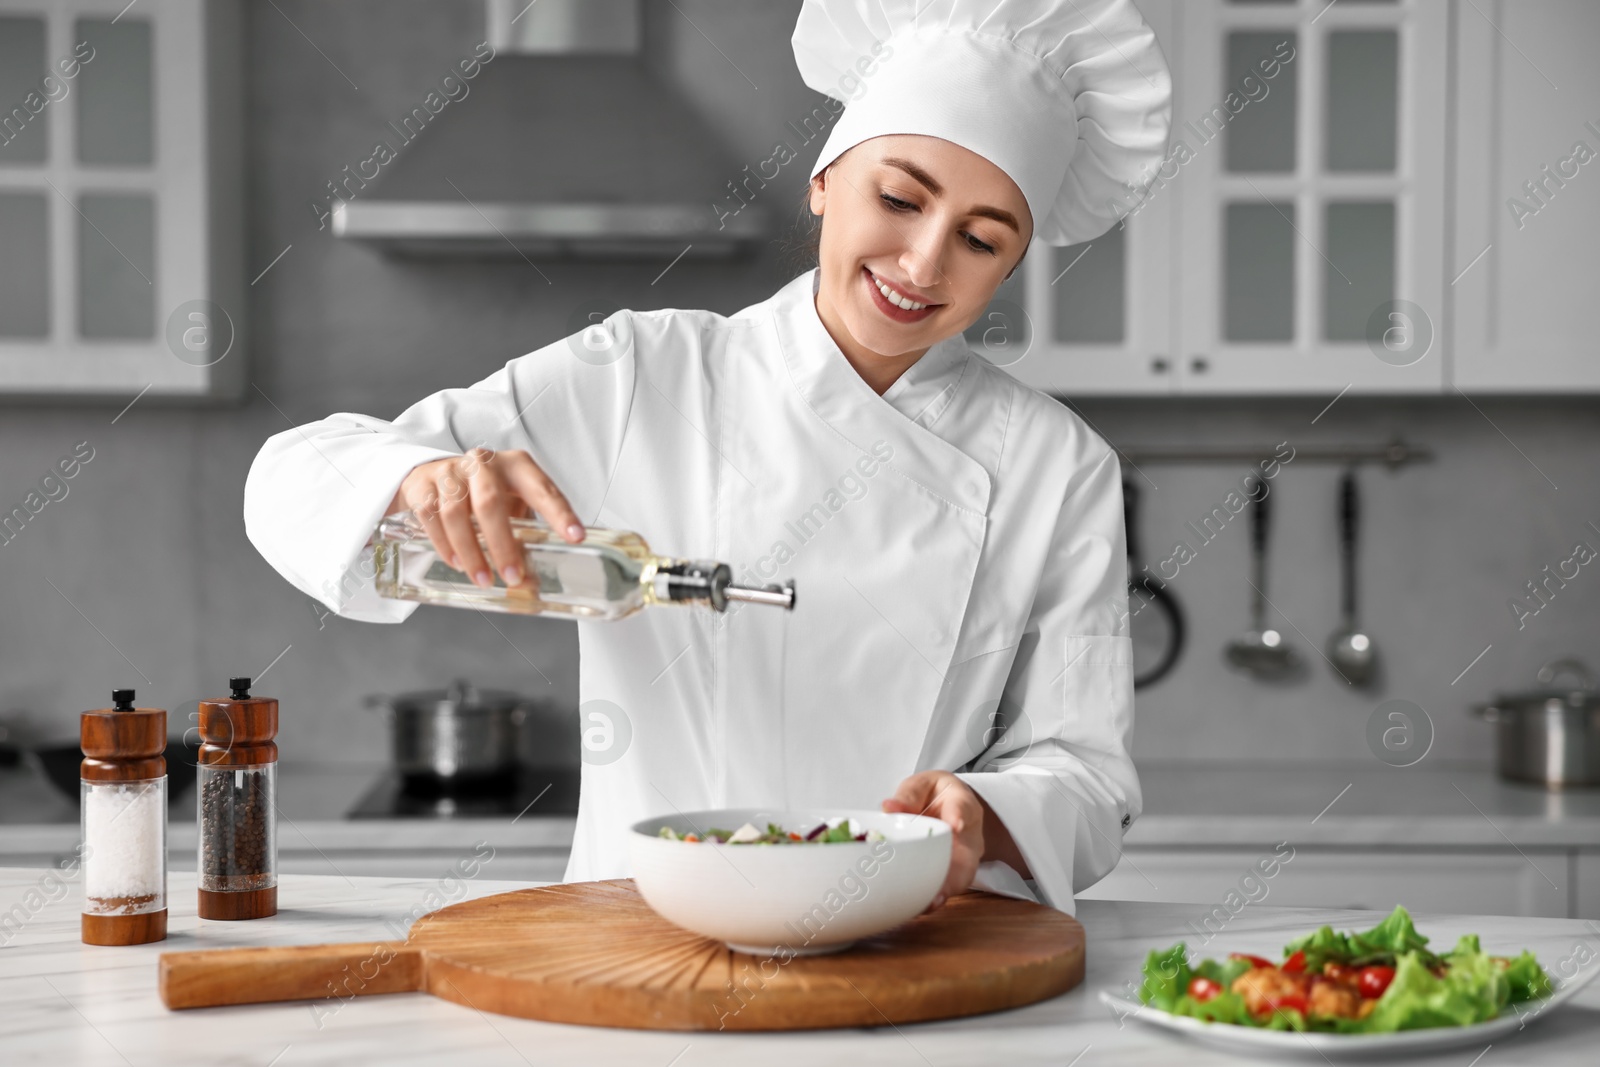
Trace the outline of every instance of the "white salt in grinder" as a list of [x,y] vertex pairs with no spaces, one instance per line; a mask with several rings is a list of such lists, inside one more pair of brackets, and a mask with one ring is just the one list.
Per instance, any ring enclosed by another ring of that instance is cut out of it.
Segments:
[[166,837],[168,784],[165,758],[167,712],[163,709],[133,707],[133,689],[113,690],[113,708],[84,711],[80,718],[81,761],[81,820],[85,901],[81,921],[82,942],[93,945],[133,945],[164,940],[167,933]]

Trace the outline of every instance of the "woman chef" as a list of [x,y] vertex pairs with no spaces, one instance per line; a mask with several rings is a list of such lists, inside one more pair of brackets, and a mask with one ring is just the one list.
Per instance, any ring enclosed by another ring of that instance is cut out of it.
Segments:
[[[418,604],[376,597],[361,552],[381,515],[413,508],[436,546],[482,584],[524,581],[506,517],[533,511],[574,542],[587,524],[640,531],[659,552],[731,561],[748,584],[792,576],[800,593],[794,612],[653,610],[617,623],[580,624],[580,701],[612,704],[631,726],[631,742],[613,761],[585,761],[569,881],[627,876],[627,827],[650,816],[717,807],[841,808],[875,806],[938,816],[955,830],[951,868],[934,906],[970,885],[1039,898],[1061,910],[1116,863],[1122,833],[1142,807],[1129,749],[1133,709],[1119,466],[1115,453],[1072,412],[976,356],[962,339],[1035,237],[1058,246],[1093,239],[1115,223],[1162,161],[1169,126],[1169,77],[1152,33],[1129,0],[805,0],[792,42],[805,83],[830,94],[855,87],[814,168],[808,203],[821,220],[819,266],[731,317],[700,310],[619,311],[584,332],[515,359],[477,384],[427,396],[392,421],[344,413],[270,437],[248,473],[244,511],[249,538],[290,582],[347,619],[400,623]],[[471,531],[474,516],[487,541],[487,559]]]

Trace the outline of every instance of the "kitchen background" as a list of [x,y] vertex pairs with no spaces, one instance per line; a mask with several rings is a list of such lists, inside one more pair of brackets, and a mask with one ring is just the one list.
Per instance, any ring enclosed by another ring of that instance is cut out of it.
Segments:
[[[282,765],[386,763],[389,729],[362,696],[441,686],[455,676],[577,707],[577,632],[556,622],[458,612],[422,609],[399,627],[334,618],[272,571],[246,539],[240,512],[245,471],[268,435],[340,410],[392,417],[430,391],[473,383],[516,356],[570,333],[573,312],[597,293],[627,307],[707,307],[727,313],[764,298],[800,269],[771,241],[749,259],[587,262],[550,257],[475,260],[396,257],[334,234],[324,218],[329,182],[360,161],[486,38],[484,4],[470,0],[272,1],[242,4],[243,94],[242,400],[178,406],[128,391],[99,404],[38,394],[0,406],[0,506],[9,511],[80,441],[94,449],[63,499],[52,501],[0,550],[0,712],[25,711],[41,737],[72,739],[80,710],[105,706],[113,686],[137,687],[139,704],[182,711],[242,673],[282,702]],[[1531,263],[1530,292],[1589,295],[1524,352],[1507,322],[1495,356],[1514,378],[1521,360],[1578,368],[1536,395],[1450,384],[1464,289],[1448,284],[1487,240],[1458,232],[1450,207],[1438,213],[1447,234],[1402,236],[1403,261],[1448,254],[1430,309],[1445,377],[1427,394],[1377,396],[1382,387],[1202,390],[1180,386],[1064,396],[1120,450],[1385,443],[1396,436],[1433,451],[1432,463],[1362,469],[1361,619],[1381,650],[1383,681],[1367,692],[1345,685],[1318,653],[1338,623],[1337,466],[1291,462],[1273,484],[1276,507],[1268,591],[1287,636],[1311,662],[1302,682],[1268,686],[1227,668],[1221,650],[1249,621],[1247,515],[1200,549],[1172,584],[1190,619],[1189,646],[1173,674],[1138,694],[1135,757],[1142,763],[1352,764],[1389,774],[1367,742],[1367,720],[1382,701],[1400,697],[1425,709],[1436,735],[1424,766],[1493,765],[1494,733],[1466,710],[1497,691],[1529,688],[1541,663],[1568,654],[1600,664],[1600,571],[1586,565],[1521,627],[1509,603],[1586,542],[1600,549],[1600,423],[1591,328],[1600,181],[1586,166],[1521,234],[1505,226],[1503,206],[1479,213],[1520,243],[1474,264],[1490,280]],[[676,0],[643,4],[643,63],[697,113],[718,146],[683,145],[683,152],[720,152],[730,181],[761,162],[822,99],[801,84],[788,47],[798,3]],[[1487,91],[1533,93],[1546,73],[1561,86],[1544,109],[1514,107],[1494,152],[1500,174],[1536,177],[1600,119],[1591,55],[1600,26],[1584,4],[1418,2],[1446,26],[1451,64],[1468,38],[1547,25],[1550,8],[1581,29],[1497,55]],[[1248,463],[1142,464],[1144,554],[1158,561],[1237,484]],[[391,165],[396,176],[457,124],[516,130],[522,116],[476,113],[499,106],[489,84],[517,59],[500,54]],[[756,195],[780,239],[795,219],[814,144]],[[575,95],[525,102],[575,115],[603,142],[611,119]],[[1460,174],[1446,187],[1405,192],[1407,208],[1465,189]],[[641,153],[628,173],[646,197],[659,165]],[[576,728],[560,727],[535,744],[569,747],[562,758],[576,762]],[[553,160],[588,149],[554,142],[534,151]],[[1132,359],[1191,357],[1158,343]],[[1179,119],[1211,106],[1179,94]],[[1151,20],[1175,21],[1174,5],[1150,3]],[[1255,4],[1249,17],[1289,12],[1288,5]],[[1163,193],[1174,212],[1186,172]],[[356,198],[382,197],[385,174]],[[705,188],[707,211],[729,193]]]

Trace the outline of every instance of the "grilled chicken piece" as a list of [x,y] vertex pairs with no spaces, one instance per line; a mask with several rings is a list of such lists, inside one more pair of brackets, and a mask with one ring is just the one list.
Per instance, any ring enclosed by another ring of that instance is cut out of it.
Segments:
[[1268,1015],[1283,1002],[1304,998],[1308,1015],[1363,1019],[1376,1007],[1377,1001],[1363,998],[1356,988],[1338,981],[1312,978],[1302,974],[1292,974],[1275,967],[1257,967],[1240,976],[1231,986],[1232,991],[1242,996],[1249,1011],[1256,1015]]
[[1309,1012],[1316,1015],[1349,1018],[1362,1018],[1363,1000],[1356,990],[1346,985],[1331,981],[1319,981],[1311,986],[1308,1000]]
[[1276,1003],[1288,998],[1304,995],[1304,988],[1300,979],[1274,967],[1256,967],[1238,977],[1232,984],[1231,989],[1242,996],[1249,1011],[1257,1015],[1270,1013]]

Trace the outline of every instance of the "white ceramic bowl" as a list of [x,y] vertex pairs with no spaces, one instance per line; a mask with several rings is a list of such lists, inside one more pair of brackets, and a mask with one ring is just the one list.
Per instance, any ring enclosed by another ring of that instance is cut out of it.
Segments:
[[[934,898],[948,871],[952,841],[950,826],[932,817],[861,810],[805,810],[725,809],[674,814],[635,823],[630,838],[633,877],[643,897],[656,912],[676,925],[724,943],[738,951],[764,955],[809,955],[841,950],[856,940],[894,927],[918,915]],[[770,822],[798,832],[843,817],[852,818],[861,829],[880,831],[886,840],[778,845],[694,843],[659,837],[663,825],[681,834],[714,827],[732,831],[749,822],[763,828]]]

